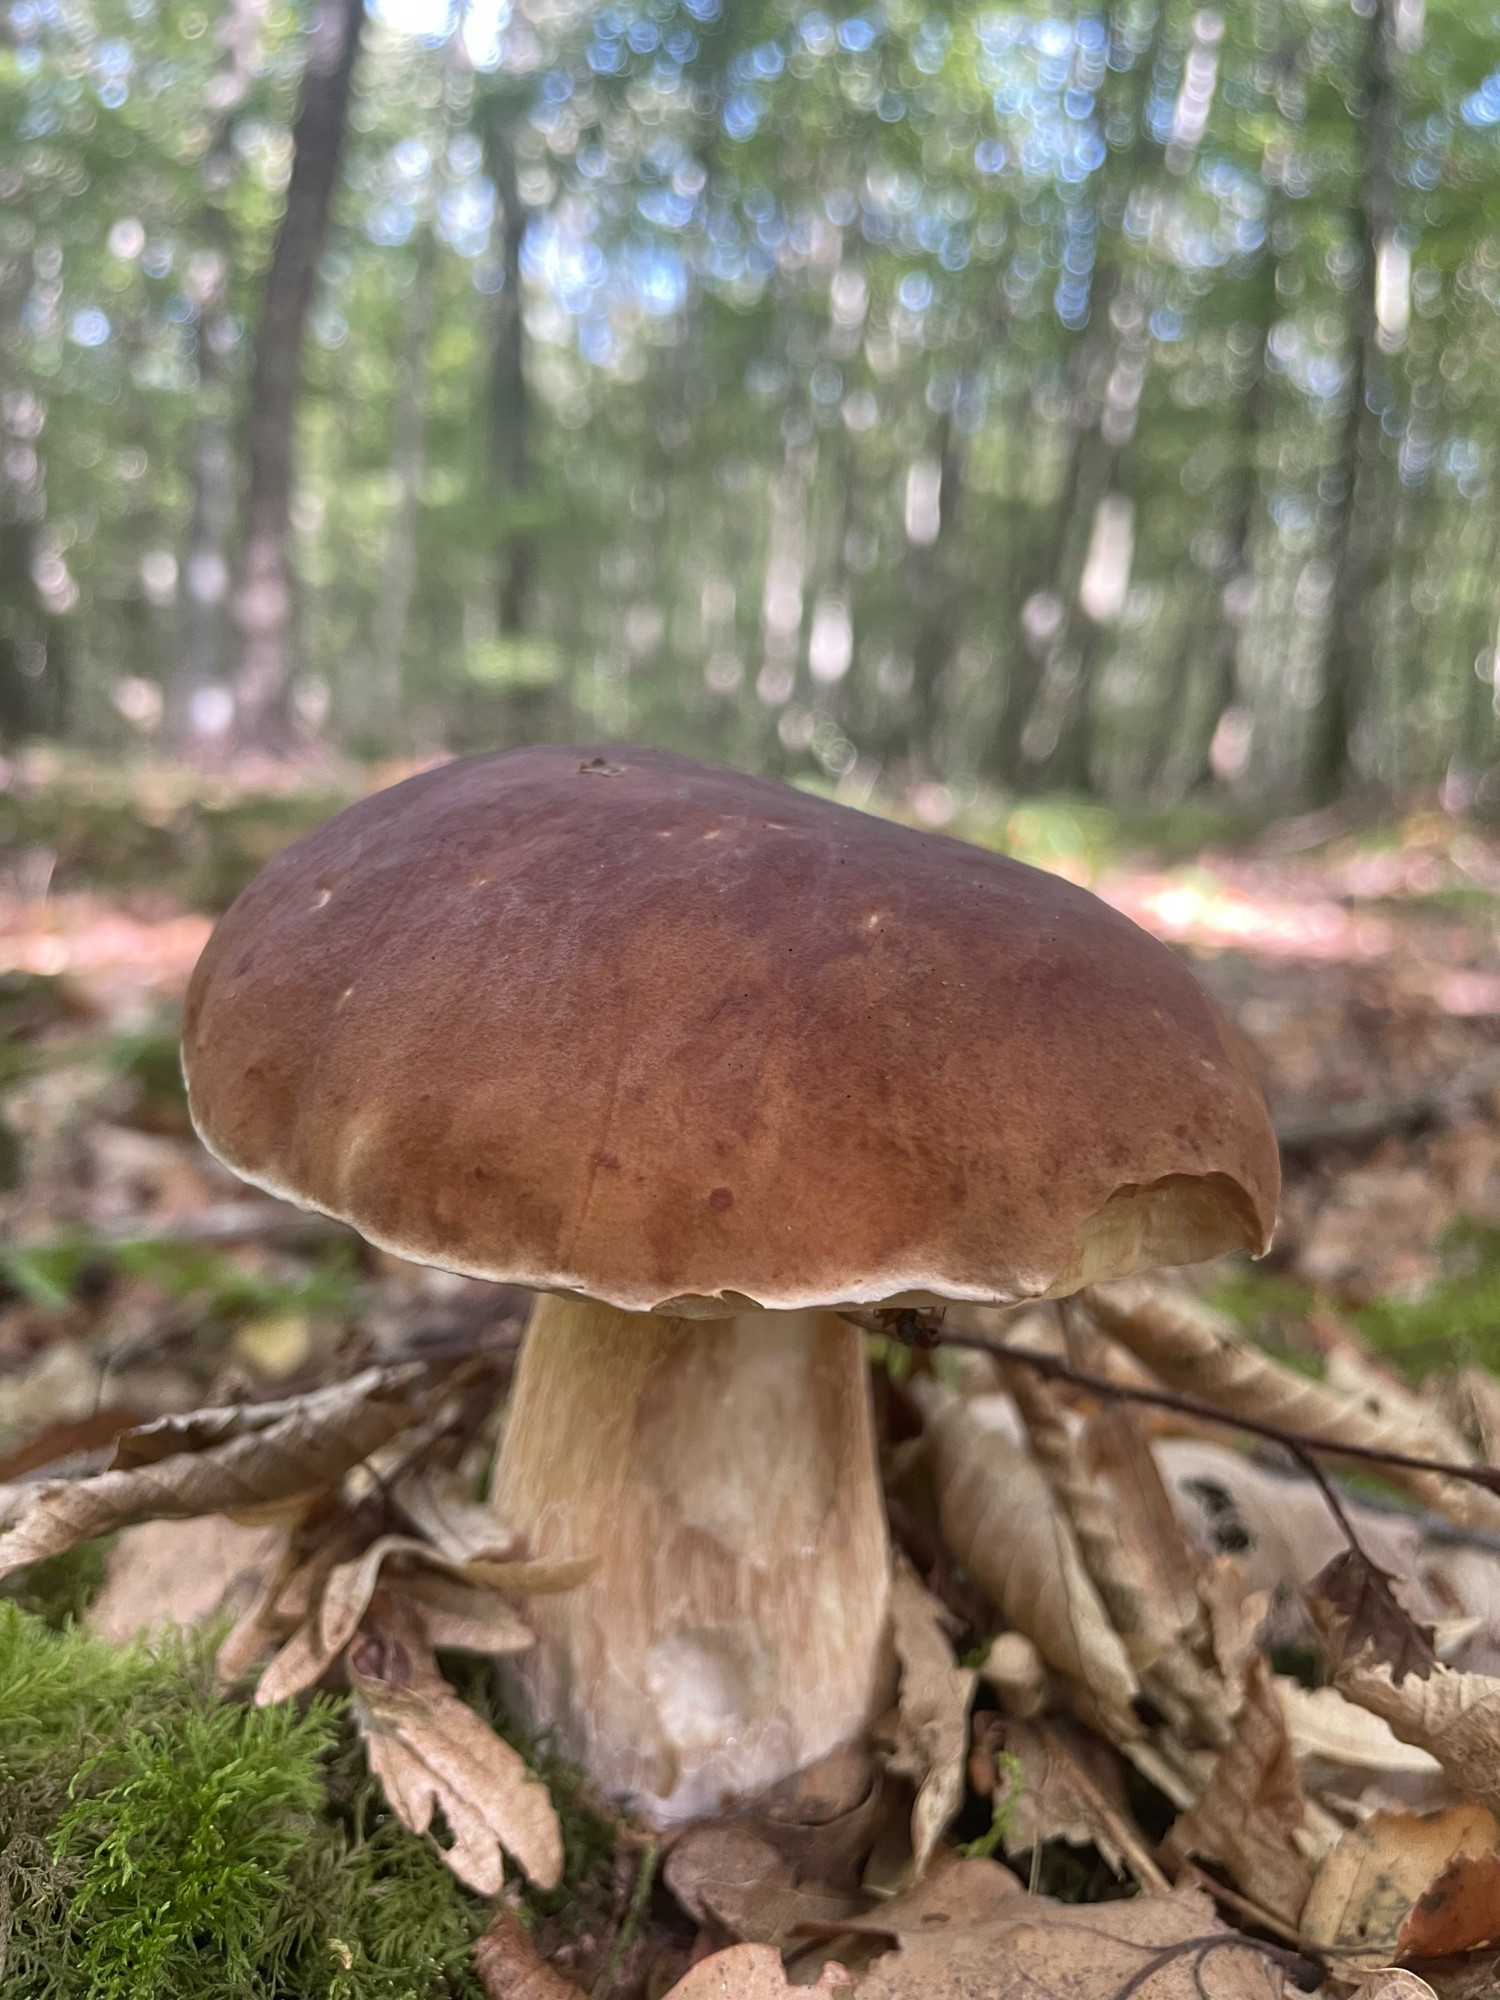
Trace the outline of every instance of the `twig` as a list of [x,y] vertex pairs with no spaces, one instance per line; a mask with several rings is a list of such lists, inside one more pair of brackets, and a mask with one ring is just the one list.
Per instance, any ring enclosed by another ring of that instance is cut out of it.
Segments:
[[1078,1368],[1056,1356],[1002,1342],[946,1330],[939,1316],[909,1308],[877,1313],[847,1308],[842,1316],[862,1327],[920,1349],[952,1346],[983,1353],[1003,1363],[1017,1363],[1037,1373],[1104,1398],[1165,1409],[1207,1423],[1265,1438],[1299,1457],[1309,1453],[1439,1475],[1467,1482],[1500,1496],[1500,1469],[1425,1457],[1368,1445],[1319,1439],[1258,1418],[1232,1414],[1194,1396],[1169,1389],[1122,1383]]

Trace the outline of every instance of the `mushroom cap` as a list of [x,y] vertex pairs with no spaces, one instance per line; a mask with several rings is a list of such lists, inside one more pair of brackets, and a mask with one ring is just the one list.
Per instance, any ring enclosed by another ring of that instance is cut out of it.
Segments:
[[678,1313],[1058,1296],[1095,1280],[1269,1243],[1279,1183],[1276,1143],[1244,1050],[1185,966],[1163,945],[1083,889],[1004,857],[738,773],[654,750],[547,748],[473,757],[425,772],[343,811],[275,857],[221,919],[194,971],[185,1009],[184,1062],[193,1121],[212,1153],[255,1186],[340,1219],[399,1256],[494,1280]]

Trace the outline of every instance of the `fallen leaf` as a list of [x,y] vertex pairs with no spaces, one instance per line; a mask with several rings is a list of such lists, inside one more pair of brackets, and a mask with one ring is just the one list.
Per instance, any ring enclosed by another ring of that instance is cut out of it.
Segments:
[[1477,1947],[1500,1934],[1500,1823],[1483,1807],[1467,1805],[1432,1814],[1379,1812],[1363,1825],[1349,1829],[1322,1862],[1303,1908],[1300,1929],[1309,1941],[1348,1966],[1385,1965],[1406,1956],[1441,1956]]
[[[1406,1409],[1378,1403],[1372,1409],[1362,1392],[1342,1393],[1292,1371],[1253,1347],[1232,1323],[1193,1298],[1131,1280],[1087,1288],[1079,1297],[1106,1332],[1120,1341],[1172,1389],[1194,1395],[1231,1415],[1266,1421],[1332,1445],[1343,1443],[1434,1458],[1443,1457],[1451,1439],[1446,1426],[1413,1426]],[[1389,1467],[1381,1475],[1461,1525],[1500,1532],[1500,1495],[1437,1473]]]
[[474,1945],[475,1962],[487,2000],[582,2000],[582,1990],[542,1958],[527,1928],[513,1911],[503,1907],[497,1910],[488,1930]]
[[897,1562],[892,1584],[891,1613],[894,1644],[900,1667],[897,1747],[889,1768],[917,1784],[912,1816],[913,1873],[918,1878],[925,1872],[942,1833],[962,1805],[968,1742],[967,1718],[976,1676],[958,1666],[944,1629],[945,1611],[902,1559]]
[[1383,1968],[1361,1983],[1348,2000],[1439,2000],[1437,1993],[1427,1982],[1411,1972],[1400,1968]]
[[748,1825],[788,1860],[801,1878],[841,1887],[855,1883],[890,1811],[890,1788],[884,1784],[882,1768],[869,1743],[857,1741],[834,1750],[760,1795],[744,1815]]
[[816,1884],[800,1882],[790,1863],[769,1843],[748,1828],[731,1822],[688,1828],[673,1845],[662,1870],[668,1887],[687,1913],[738,1942],[781,1944],[801,1923],[831,1924],[864,1908],[864,1898]]
[[113,1642],[124,1643],[142,1631],[168,1626],[192,1630],[223,1612],[243,1613],[280,1557],[287,1541],[284,1529],[243,1527],[216,1513],[186,1521],[156,1520],[125,1529],[110,1551],[104,1582],[86,1614],[88,1626]]
[[[942,1924],[901,1934],[900,1948],[883,1954],[857,1982],[858,2000],[1126,2000],[1281,2000],[1285,1986],[1279,1966],[1264,1947],[1220,1924],[1207,1897],[1195,1891],[1096,1905],[1069,1906],[1017,1891],[986,1921]],[[767,1946],[740,1945],[702,1960],[671,1990],[666,2000],[784,2000],[793,1991],[776,1953]],[[820,1985],[829,1988],[853,1983],[842,1965],[825,1965]]]
[[1433,1628],[1417,1624],[1397,1600],[1391,1587],[1396,1579],[1353,1548],[1346,1548],[1318,1573],[1303,1595],[1334,1664],[1359,1657],[1388,1666],[1396,1686],[1408,1676],[1426,1679],[1438,1663]]
[[912,1875],[923,1875],[945,1828],[964,1802],[964,1765],[968,1759],[968,1705],[974,1696],[974,1674],[958,1664],[944,1627],[948,1614],[903,1558],[898,1558],[890,1590],[890,1623],[900,1669],[900,1691],[896,1700],[896,1747],[890,1759],[890,1771],[916,1785],[916,1803],[912,1808]]
[[1061,1718],[1032,1723],[1007,1723],[1004,1727],[1004,1751],[1018,1766],[1019,1780],[1006,1804],[1004,1850],[1015,1857],[1057,1839],[1076,1846],[1092,1844],[1117,1875],[1128,1869],[1149,1893],[1166,1893],[1171,1886],[1134,1827],[1116,1758],[1094,1735]]
[[1307,1809],[1281,1706],[1265,1658],[1255,1655],[1247,1665],[1243,1684],[1244,1696],[1230,1742],[1218,1758],[1203,1796],[1170,1828],[1162,1852],[1171,1863],[1197,1857],[1225,1865],[1242,1892],[1294,1928],[1310,1887],[1311,1870],[1297,1836],[1304,1832]]
[[1086,1461],[1113,1494],[1119,1531],[1146,1577],[1173,1631],[1180,1637],[1192,1632],[1200,1622],[1199,1580],[1204,1561],[1191,1544],[1174,1509],[1148,1439],[1139,1410],[1117,1402],[1092,1415],[1084,1427],[1080,1442]]
[[791,1985],[779,1953],[774,1947],[758,1944],[739,1944],[701,1959],[669,1991],[663,2000],[786,2000],[786,1996],[846,1991],[854,1985],[853,1977],[837,1962],[824,1965],[816,1986]]
[[1431,1752],[1457,1789],[1500,1817],[1500,1678],[1454,1671],[1439,1664],[1424,1681],[1409,1677],[1399,1686],[1394,1683],[1389,1668],[1357,1660],[1340,1665],[1334,1683],[1347,1698],[1381,1716],[1401,1740]]
[[1124,1994],[1155,2000],[1278,2000],[1284,1989],[1281,1971],[1260,1946],[1219,1923],[1206,1896],[1190,1892],[1095,1905],[1064,1905],[1023,1894],[1011,1899],[1011,1911],[985,1922],[904,1937],[901,1949],[878,1959],[859,1984],[860,2000],[1058,2000],[1111,2000]]
[[1125,1650],[1081,1561],[1071,1529],[1059,1513],[1045,1479],[1026,1452],[1005,1434],[1009,1402],[988,1396],[965,1401],[930,1378],[918,1378],[911,1387],[927,1418],[940,1522],[946,1545],[986,1592],[1010,1624],[1031,1639],[1049,1666],[1086,1689],[1117,1740],[1141,1733],[1131,1706],[1140,1689]]
[[445,1468],[420,1468],[403,1475],[392,1487],[391,1498],[398,1510],[425,1539],[452,1561],[492,1560],[509,1561],[521,1553],[517,1540],[492,1511],[475,1500],[465,1482]]
[[278,1412],[266,1423],[254,1405],[243,1411],[203,1411],[189,1418],[167,1418],[121,1435],[110,1471],[76,1481],[41,1481],[29,1488],[13,1525],[0,1538],[0,1576],[93,1538],[145,1520],[186,1518],[213,1513],[238,1513],[323,1490],[415,1419],[411,1390],[419,1369],[369,1370],[347,1382],[266,1408]]
[[1399,1740],[1382,1718],[1350,1701],[1334,1687],[1309,1688],[1280,1675],[1274,1680],[1294,1753],[1299,1760],[1315,1760],[1375,1776],[1393,1774],[1436,1776],[1441,1768],[1429,1752]]
[[481,1895],[496,1895],[504,1880],[501,1849],[511,1854],[537,1888],[554,1888],[562,1875],[563,1853],[560,1824],[545,1785],[529,1771],[522,1757],[461,1700],[439,1672],[414,1613],[394,1599],[377,1597],[347,1658],[355,1714],[367,1746],[370,1765],[396,1814],[413,1833],[425,1834],[440,1807],[454,1839],[442,1856],[458,1878]]
[[1015,1873],[991,1858],[980,1856],[956,1856],[942,1860],[922,1879],[848,1926],[860,1934],[887,1937],[896,1942],[934,1929],[979,1923],[1007,1913],[1013,1898],[1025,1893]]

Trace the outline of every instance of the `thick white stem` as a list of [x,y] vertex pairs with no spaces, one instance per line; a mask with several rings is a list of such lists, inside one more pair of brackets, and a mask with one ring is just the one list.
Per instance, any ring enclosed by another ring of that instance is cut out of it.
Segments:
[[886,1691],[889,1559],[862,1339],[834,1314],[756,1312],[714,1322],[638,1314],[552,1296],[540,1299],[527,1337],[496,1479],[494,1507],[540,1557],[591,1555],[598,1564],[585,1586],[563,1596],[532,1598],[527,1613],[541,1643],[515,1663],[530,1710],[600,1787],[664,1822],[716,1811],[783,1778],[857,1735]]

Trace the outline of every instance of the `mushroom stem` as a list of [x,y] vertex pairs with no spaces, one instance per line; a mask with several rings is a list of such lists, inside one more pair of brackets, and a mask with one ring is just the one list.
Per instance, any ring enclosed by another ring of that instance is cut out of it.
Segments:
[[556,1295],[539,1298],[526,1340],[496,1478],[494,1508],[540,1558],[591,1555],[598,1564],[585,1585],[562,1596],[533,1598],[527,1611],[540,1643],[514,1663],[528,1708],[599,1786],[663,1823],[711,1812],[771,1785],[859,1734],[887,1689],[889,1557],[861,1335],[832,1313],[755,1311],[711,1321],[632,1313]]

